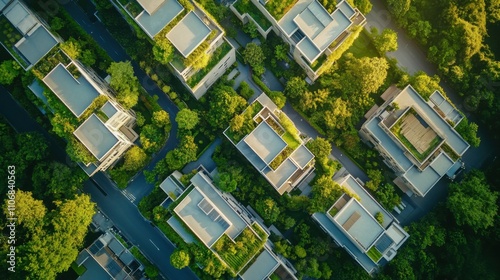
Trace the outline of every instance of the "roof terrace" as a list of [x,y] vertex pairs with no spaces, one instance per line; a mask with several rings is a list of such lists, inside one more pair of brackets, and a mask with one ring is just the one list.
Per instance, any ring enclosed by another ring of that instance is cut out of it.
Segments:
[[136,21],[151,38],[156,35],[176,17],[185,9],[177,0],[165,0],[161,1],[151,0],[138,0],[139,4],[144,8],[144,11],[140,12],[135,18]]
[[79,141],[83,143],[88,150],[99,160],[102,160],[106,154],[108,154],[111,149],[119,143],[119,140],[99,118],[94,114],[93,114],[73,132],[74,134]]
[[190,12],[174,27],[171,30],[166,36],[170,41],[185,58],[189,56],[210,34],[211,30],[198,16],[195,12]]

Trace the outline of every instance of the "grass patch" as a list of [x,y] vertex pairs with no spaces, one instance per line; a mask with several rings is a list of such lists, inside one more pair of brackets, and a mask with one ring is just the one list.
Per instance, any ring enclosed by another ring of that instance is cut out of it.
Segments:
[[376,263],[381,259],[382,255],[375,246],[373,246],[367,251],[367,255],[371,258],[370,259]]
[[262,29],[267,30],[272,26],[271,22],[267,19],[261,11],[249,0],[238,0],[234,5],[234,6],[238,12],[242,15],[246,13],[250,15],[257,23]]
[[340,210],[334,207],[333,206],[329,212],[328,213],[332,216],[330,217],[335,217],[335,216],[339,211]]
[[195,86],[214,68],[229,52],[231,49],[231,47],[225,40],[224,43],[216,49],[214,53],[211,56],[207,66],[197,72],[186,81],[191,88]]
[[283,139],[292,150],[294,150],[299,147],[300,144],[290,132],[286,131],[282,136]]
[[282,1],[278,0],[270,0],[265,6],[265,7],[270,14],[278,21],[295,5],[298,0],[286,0]]
[[450,148],[448,144],[444,143],[441,147],[444,152],[454,161],[456,161],[461,157]]
[[[258,238],[261,237],[257,235],[248,227],[242,231],[239,236],[235,238],[234,243],[225,233],[212,247],[230,268],[234,273],[238,273],[246,264],[249,261],[260,251],[267,239],[268,238]],[[257,229],[258,234],[261,235],[262,229]]]
[[78,266],[77,266],[76,262],[74,262],[71,264],[71,268],[75,271],[75,273],[79,276],[83,275],[86,271],[87,269],[84,265]]
[[353,54],[356,58],[369,57],[378,57],[380,56],[378,52],[373,43],[373,40],[365,29],[363,29],[363,30],[359,35],[352,45],[347,51]]
[[275,170],[290,156],[293,151],[293,149],[288,146],[278,155],[277,155],[269,165],[273,170]]

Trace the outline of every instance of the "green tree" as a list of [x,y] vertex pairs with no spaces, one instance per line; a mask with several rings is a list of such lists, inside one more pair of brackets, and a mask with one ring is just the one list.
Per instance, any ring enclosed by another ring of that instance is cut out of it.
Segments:
[[410,8],[411,2],[411,0],[387,0],[387,2],[389,9],[394,16],[399,19],[403,18]]
[[245,63],[249,64],[252,68],[257,76],[259,76],[263,74],[264,73],[263,68],[264,61],[266,58],[263,51],[261,47],[254,43],[248,43],[244,51],[243,52],[243,56]]
[[498,192],[491,191],[486,179],[485,174],[477,170],[471,170],[460,183],[450,183],[450,193],[447,202],[447,207],[453,215],[458,225],[466,225],[470,227],[476,232],[482,229],[487,229],[493,225],[498,212],[498,206],[497,202],[498,196]]
[[139,83],[137,78],[134,74],[134,70],[129,60],[125,62],[112,62],[106,72],[111,75],[110,86],[116,91],[117,95],[117,100],[127,109],[131,108],[137,104],[139,95]]
[[287,57],[288,50],[288,46],[284,44],[279,44],[281,45],[276,45],[274,53],[275,54],[275,58],[279,60],[288,60],[288,55]]
[[[439,76],[435,75],[431,77],[426,74],[426,73],[422,71],[417,71],[413,76],[409,78],[409,82],[416,91],[426,100],[428,100],[430,96],[434,91],[438,90],[444,95],[446,94],[439,84],[440,80]],[[403,83],[405,80],[403,78]]]
[[215,183],[222,191],[227,192],[233,192],[237,187],[237,181],[233,179],[230,173],[226,172],[221,172],[215,177],[214,181]]
[[262,199],[258,200],[255,204],[255,209],[262,217],[262,218],[270,223],[272,223],[276,222],[281,212],[281,211],[276,201],[271,198],[265,198],[267,199]]
[[12,60],[4,60],[0,65],[0,84],[7,85],[11,85],[14,80],[20,73],[21,68],[18,63]]
[[160,129],[160,128],[155,125],[147,124],[149,125],[144,125],[141,131],[140,136],[140,141],[144,150],[149,153],[153,153],[159,149],[161,147],[163,139],[164,134]]
[[[15,214],[17,219],[16,221],[18,225],[30,230],[33,234],[38,231],[44,226],[44,218],[47,210],[42,200],[38,200],[32,197],[32,193],[28,191],[24,191],[19,189],[16,193],[15,198]],[[8,208],[7,199],[4,204],[4,213],[7,217],[11,217]]]
[[137,146],[134,146],[131,148],[125,153],[124,158],[124,163],[122,167],[125,170],[135,172],[146,165],[148,158],[147,154],[144,151],[144,150]]
[[78,189],[82,188],[83,183],[86,178],[83,173],[79,172],[81,170],[74,171],[66,165],[58,162],[41,162],[36,165],[33,172],[32,177],[34,192],[37,197],[45,199],[55,199],[57,200],[71,198],[76,194]]
[[312,197],[309,212],[324,212],[331,207],[336,200],[342,195],[343,191],[341,187],[329,177],[323,176],[318,178],[312,187]]
[[392,211],[393,208],[401,203],[401,198],[396,192],[394,185],[390,184],[381,184],[377,190],[376,193],[377,200],[384,206],[387,210]]
[[87,163],[91,163],[96,161],[96,159],[85,146],[74,137],[70,137],[66,147],[66,152],[71,159],[75,162],[81,162],[87,164]]
[[323,121],[327,128],[332,129],[346,130],[350,126],[352,113],[348,101],[345,101],[341,98],[337,98],[332,102],[330,103],[326,111],[317,111],[313,116],[314,119],[323,118]]
[[375,57],[363,57],[359,59],[355,58],[351,53],[344,54],[345,61],[340,66],[339,71],[343,72],[338,73],[335,79],[339,80],[334,84],[337,89],[343,92],[346,98],[352,98],[352,96],[365,96],[371,93],[375,93],[384,83],[387,76],[387,71],[389,67],[387,60],[385,58]]
[[167,65],[171,62],[174,56],[174,48],[168,40],[164,39],[162,40],[157,40],[155,41],[155,45],[153,47],[153,55],[155,59],[156,60],[162,64]]
[[239,93],[243,98],[248,99],[254,94],[254,92],[250,86],[244,81],[243,80],[240,84],[239,89]]
[[384,54],[387,52],[391,52],[396,51],[398,47],[397,40],[397,33],[394,31],[390,29],[384,29],[381,34],[378,34],[378,32],[375,32],[375,29],[372,29],[372,33],[374,37],[374,44],[377,49],[379,53]]
[[325,158],[329,156],[331,154],[332,148],[331,144],[325,139],[321,137],[317,137],[316,139],[309,141],[306,145],[309,150],[314,154],[316,158]]
[[186,108],[179,111],[175,119],[178,124],[179,128],[182,129],[190,130],[194,128],[198,124],[199,120],[198,113],[189,109]]
[[287,83],[284,92],[286,95],[292,99],[297,99],[303,95],[307,90],[307,85],[304,79],[300,77],[292,77]]
[[247,105],[246,100],[237,94],[232,87],[228,86],[220,85],[213,89],[209,98],[209,110],[207,116],[207,120],[211,126],[215,129],[221,129],[227,127],[230,121],[235,115],[240,113]]
[[480,137],[477,136],[478,125],[477,124],[473,122],[469,122],[467,118],[464,118],[455,128],[458,133],[473,147],[479,147],[481,141]]
[[360,12],[366,15],[367,14],[372,10],[372,5],[370,1],[368,0],[353,0],[353,2],[354,6],[358,8]]
[[259,31],[258,33],[257,26],[252,22],[254,21],[249,21],[249,22],[243,25],[243,31],[248,34],[251,38],[257,38],[259,35]]
[[53,17],[51,21],[50,22],[50,27],[52,31],[56,31],[56,32],[64,27],[64,21],[59,17]]
[[170,261],[171,265],[177,269],[181,269],[189,265],[191,258],[189,254],[186,250],[178,249],[173,252],[170,257]]
[[198,57],[191,65],[194,69],[199,70],[205,68],[209,64],[211,57],[210,55],[205,52],[203,53],[201,53]]
[[191,135],[186,135],[180,142],[179,147],[167,153],[165,160],[166,164],[171,170],[175,170],[180,169],[186,164],[197,159],[197,150],[198,148],[194,141],[194,137],[190,136]]
[[81,50],[81,46],[79,42],[72,37],[70,37],[69,40],[65,41],[66,42],[61,43],[60,48],[70,57],[74,59],[78,59],[80,55]]
[[367,174],[370,180],[364,185],[369,189],[373,191],[377,191],[377,190],[382,182],[383,182],[384,178],[382,173],[381,170],[377,169],[369,169],[367,172]]
[[152,121],[153,124],[160,128],[163,128],[161,127],[167,128],[170,124],[170,119],[169,114],[164,110],[163,109],[153,112]]
[[298,245],[297,244],[294,248],[294,252],[297,257],[301,259],[305,258],[307,256],[307,252],[306,251],[302,246]]

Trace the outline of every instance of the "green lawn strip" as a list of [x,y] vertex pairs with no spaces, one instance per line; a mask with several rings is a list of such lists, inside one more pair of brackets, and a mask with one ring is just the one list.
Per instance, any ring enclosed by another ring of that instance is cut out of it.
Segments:
[[376,263],[379,261],[382,256],[382,255],[377,249],[375,246],[372,246],[367,252],[367,254],[370,258],[372,260]]
[[243,15],[243,14],[248,13],[257,23],[262,29],[267,30],[272,26],[272,25],[262,12],[249,0],[238,0],[234,5],[234,6],[239,13]]
[[86,271],[87,269],[84,265],[78,266],[77,266],[76,262],[73,262],[71,265],[71,267],[78,275],[79,276],[83,275]]
[[359,35],[352,45],[347,51],[352,53],[356,58],[369,57],[378,57],[380,56],[378,52],[373,43],[373,40],[370,35],[366,29],[364,29]]
[[292,150],[295,150],[300,144],[290,132],[286,131],[282,136],[283,139]]
[[332,216],[330,217],[335,217],[335,216],[339,211],[337,208],[333,207],[328,213]]
[[278,21],[295,5],[298,0],[286,0],[282,1],[270,1],[266,3],[265,7],[268,12]]

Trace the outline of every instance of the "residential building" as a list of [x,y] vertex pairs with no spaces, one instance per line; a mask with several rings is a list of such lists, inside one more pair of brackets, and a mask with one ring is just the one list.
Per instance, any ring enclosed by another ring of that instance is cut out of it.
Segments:
[[[235,48],[224,38],[224,30],[193,1],[186,1],[195,8],[184,6],[176,0],[160,0],[156,1],[146,0],[131,0],[127,1],[118,1],[120,6],[116,6],[120,11],[124,10],[150,38],[156,41],[161,40],[168,40],[174,47],[176,51],[170,67],[176,76],[193,95],[197,99],[201,98],[206,92],[226,71],[236,60]],[[187,59],[193,62],[193,56],[202,57],[202,53],[210,57],[207,67],[198,70],[190,64],[186,66]]]
[[[237,275],[244,279],[258,280],[270,278],[273,274],[281,279],[296,279],[291,265],[285,258],[276,255],[271,249],[272,244],[267,239],[269,234],[243,206],[229,193],[223,193],[215,187],[207,171],[201,166],[198,171],[190,180],[190,185],[186,187],[179,181],[182,174],[176,171],[161,183],[160,188],[169,196],[166,200],[175,203],[172,207],[174,215],[166,222],[188,243],[196,242],[196,238],[208,248]],[[245,257],[237,256],[244,259],[243,263],[235,264],[233,258],[227,258],[222,252],[220,246],[226,242],[234,243],[239,241],[242,235],[247,241],[250,234],[257,242],[257,244],[246,244],[248,253]],[[251,261],[255,260],[250,267],[246,268]],[[166,206],[164,201],[161,205]]]
[[[114,100],[113,92],[106,82],[90,69],[75,60],[71,60],[66,64],[60,62],[43,78],[43,82],[66,106],[76,117],[84,122],[72,133],[90,152],[95,158],[94,162],[80,164],[83,169],[90,177],[98,171],[104,171],[115,164],[138,137],[137,133],[132,129],[135,124],[135,113],[131,110],[127,110]],[[98,108],[94,108],[98,99],[103,105]],[[88,115],[88,119],[82,119]]]
[[106,231],[87,248],[81,251],[75,262],[79,266],[84,266],[87,270],[77,279],[80,280],[113,279],[114,280],[133,280],[146,279],[144,275],[144,267],[132,254],[110,231]]
[[[269,1],[259,0],[249,0],[258,10],[251,13],[238,11],[239,0],[230,8],[243,23],[253,22],[262,36],[266,37],[272,30],[290,46],[289,52],[297,63],[306,71],[308,83],[312,83],[334,62],[327,58],[338,49],[351,35],[358,32],[366,23],[366,17],[344,0],[338,2],[336,9],[330,12],[317,0],[306,0],[290,1],[290,7],[286,7],[283,15],[274,13],[269,7]],[[272,24],[266,29],[262,27],[263,23],[261,19],[257,21],[260,17],[264,17]]]
[[323,230],[333,238],[336,243],[347,251],[369,274],[375,273],[379,267],[392,260],[401,246],[409,237],[408,233],[400,226],[398,221],[387,211],[362,187],[358,181],[349,174],[336,180],[346,191],[332,206],[326,213],[315,213],[311,216],[320,226]]
[[245,135],[239,135],[229,127],[224,132],[225,135],[247,159],[267,180],[275,189],[281,195],[286,192],[290,192],[305,178],[314,170],[314,156],[305,145],[300,133],[295,127],[290,119],[270,100],[268,96],[262,93],[242,114],[246,119],[247,124],[255,127],[251,132]]
[[2,31],[0,34],[0,43],[22,67],[26,71],[30,69],[48,53],[53,48],[60,42],[44,25],[43,21],[34,13],[27,8],[24,4],[17,0],[13,1],[7,0],[0,0],[0,26]]
[[370,143],[379,151],[385,162],[395,173],[398,177],[393,182],[410,196],[414,194],[423,198],[444,175],[452,179],[456,173],[463,165],[460,159],[470,146],[457,132],[454,128],[463,118],[460,112],[449,103],[443,95],[437,91],[433,93],[427,101],[409,84],[402,90],[392,86],[381,96],[385,101],[380,107],[376,106],[369,111],[365,116],[367,120],[362,126],[360,133],[361,138]]

